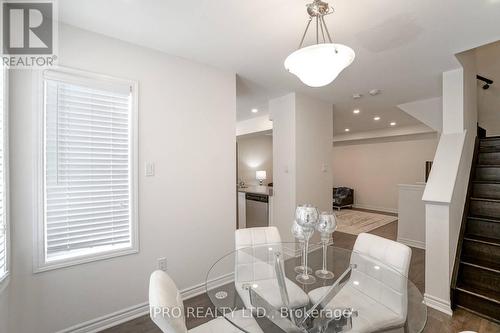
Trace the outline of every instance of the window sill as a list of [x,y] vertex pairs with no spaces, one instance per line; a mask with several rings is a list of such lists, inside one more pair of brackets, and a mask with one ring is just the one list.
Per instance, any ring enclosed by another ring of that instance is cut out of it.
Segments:
[[42,273],[48,271],[60,269],[83,264],[90,263],[98,261],[110,259],[123,256],[135,254],[139,253],[138,247],[129,248],[106,252],[85,256],[78,257],[62,260],[35,265],[33,271],[34,274]]

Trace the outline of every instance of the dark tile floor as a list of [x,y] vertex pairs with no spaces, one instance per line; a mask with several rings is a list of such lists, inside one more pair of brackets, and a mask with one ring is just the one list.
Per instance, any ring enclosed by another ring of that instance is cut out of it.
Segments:
[[[468,330],[480,333],[500,333],[500,326],[464,310],[459,309],[450,317],[438,311],[428,308],[428,320],[424,332],[429,333],[455,333]],[[103,333],[162,333],[147,316],[144,316],[109,329],[101,332]],[[425,279],[425,253],[423,249],[412,248],[412,258],[410,268],[409,278],[419,289],[423,294]],[[356,236],[339,232],[334,233],[334,246],[340,247],[348,249],[352,249]],[[397,236],[397,222],[393,222],[369,232],[389,239],[395,240]],[[193,298],[189,299],[184,302],[186,307],[200,307],[207,309],[213,307],[206,293]],[[205,322],[211,319],[188,317],[186,319],[188,330]]]

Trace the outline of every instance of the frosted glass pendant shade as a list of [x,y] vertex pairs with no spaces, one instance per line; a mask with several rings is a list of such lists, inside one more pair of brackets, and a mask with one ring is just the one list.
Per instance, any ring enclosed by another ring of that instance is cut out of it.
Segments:
[[352,63],[355,57],[354,51],[347,46],[341,44],[323,43],[302,48],[294,52],[287,57],[284,63],[286,70],[295,75],[305,84],[311,87],[321,87],[329,84],[334,81],[341,72]]

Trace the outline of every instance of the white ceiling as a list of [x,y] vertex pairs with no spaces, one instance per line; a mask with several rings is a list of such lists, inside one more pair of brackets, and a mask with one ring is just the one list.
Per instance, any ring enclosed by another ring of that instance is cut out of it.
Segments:
[[[250,80],[244,78],[238,75],[236,79],[237,103],[237,120],[240,121],[268,114],[268,102],[270,98],[281,93],[278,89],[273,93],[271,90],[261,86]],[[252,109],[257,109],[259,113],[251,113]]]
[[[65,0],[59,2],[60,19],[69,24],[234,72],[238,74],[238,120],[252,117],[250,109],[255,107],[263,110],[258,115],[265,113],[268,99],[290,91],[298,91],[335,104],[335,132],[343,131],[348,126],[353,132],[387,127],[389,121],[396,121],[400,126],[419,122],[397,109],[396,105],[417,100],[441,95],[441,72],[458,67],[454,54],[500,39],[500,0],[342,0],[330,1],[336,12],[325,19],[335,41],[351,46],[356,51],[356,60],[331,85],[321,88],[308,88],[284,70],[283,61],[297,46],[306,22],[305,4],[311,1],[297,0],[254,0],[250,1],[216,0],[167,1],[163,0]],[[374,88],[381,89],[382,95],[371,97],[366,92]],[[361,100],[353,101],[352,94],[357,92],[365,95]],[[352,110],[357,106],[363,112],[354,118]],[[383,119],[376,124],[372,119],[375,114]]]

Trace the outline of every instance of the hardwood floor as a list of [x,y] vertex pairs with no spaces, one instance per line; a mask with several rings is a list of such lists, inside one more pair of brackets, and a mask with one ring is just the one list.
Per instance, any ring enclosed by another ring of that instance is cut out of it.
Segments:
[[[450,317],[438,311],[428,308],[428,320],[424,332],[427,333],[455,333],[468,330],[480,333],[500,333],[500,325],[494,323],[461,309],[456,310],[451,318]],[[102,333],[162,333],[146,315],[115,327],[102,331]],[[409,278],[418,288],[423,294],[425,285],[425,251],[417,248],[412,248],[412,258],[410,266]],[[185,307],[200,307],[208,311],[213,308],[210,300],[206,294],[203,294],[184,301]],[[334,246],[340,247],[348,249],[352,249],[357,236],[343,233],[337,232],[334,235]],[[397,238],[397,221],[371,231],[370,233],[394,240]],[[186,320],[187,328],[190,329],[210,320],[210,318],[195,318],[191,316],[187,316]]]

